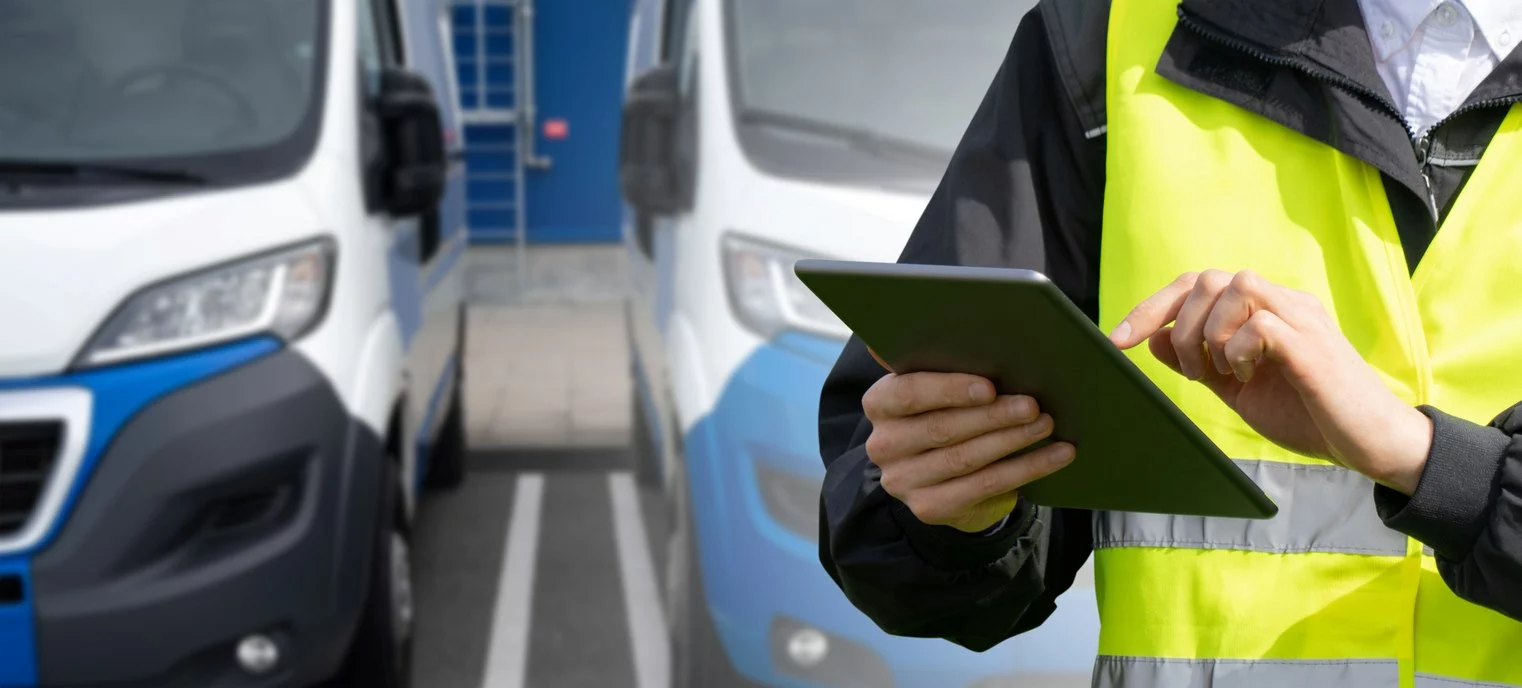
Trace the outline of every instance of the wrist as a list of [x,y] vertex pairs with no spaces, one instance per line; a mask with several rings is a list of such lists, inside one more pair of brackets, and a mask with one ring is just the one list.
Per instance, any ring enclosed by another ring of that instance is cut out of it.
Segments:
[[1404,406],[1396,422],[1392,424],[1386,445],[1386,454],[1375,464],[1379,467],[1370,477],[1377,482],[1408,496],[1414,495],[1424,471],[1430,454],[1433,440],[1433,425],[1431,419],[1415,407]]

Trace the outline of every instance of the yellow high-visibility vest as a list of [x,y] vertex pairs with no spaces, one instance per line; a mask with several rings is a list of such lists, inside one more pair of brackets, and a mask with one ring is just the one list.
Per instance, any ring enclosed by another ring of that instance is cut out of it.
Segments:
[[[1522,316],[1517,313],[1516,290],[1522,275],[1522,109],[1511,110],[1414,273],[1409,271],[1378,169],[1254,113],[1165,80],[1154,69],[1177,22],[1176,0],[1115,0],[1111,10],[1107,59],[1108,161],[1100,273],[1100,325],[1109,330],[1136,304],[1186,271],[1252,269],[1271,281],[1318,295],[1354,346],[1402,399],[1484,424],[1522,397]],[[1110,687],[1196,686],[1268,688],[1522,686],[1522,624],[1454,596],[1419,543],[1384,527],[1376,515],[1370,480],[1349,471],[1282,450],[1255,432],[1205,388],[1170,371],[1139,346],[1131,358],[1280,505],[1280,514],[1268,522],[1099,512],[1095,517],[1096,582],[1102,626],[1095,685]]]

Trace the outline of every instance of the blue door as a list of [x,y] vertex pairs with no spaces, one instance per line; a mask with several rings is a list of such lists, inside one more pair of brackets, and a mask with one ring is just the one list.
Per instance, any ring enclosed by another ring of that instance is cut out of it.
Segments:
[[615,242],[621,240],[621,200],[618,186],[617,165],[630,7],[630,0],[537,0],[534,25],[537,105],[535,153],[548,167],[530,166],[527,177],[529,239],[533,241],[570,242]]
[[615,242],[620,240],[621,203],[617,179],[617,158],[630,0],[456,0],[451,14],[461,104],[466,124],[471,239],[474,243],[511,242],[523,235],[530,242]]

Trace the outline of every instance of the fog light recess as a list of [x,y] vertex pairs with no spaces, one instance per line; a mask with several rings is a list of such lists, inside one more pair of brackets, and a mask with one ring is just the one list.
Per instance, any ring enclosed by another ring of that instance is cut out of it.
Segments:
[[829,653],[829,640],[822,632],[810,627],[802,627],[792,632],[788,638],[786,646],[788,657],[798,666],[805,669],[812,668],[822,663]]
[[893,688],[895,683],[891,670],[882,657],[869,647],[799,619],[776,617],[772,621],[769,641],[774,669],[780,674],[801,679],[822,688]]
[[240,667],[248,673],[258,675],[267,673],[275,669],[280,661],[280,651],[276,642],[268,636],[260,634],[253,634],[243,638],[238,644],[236,650],[236,657]]

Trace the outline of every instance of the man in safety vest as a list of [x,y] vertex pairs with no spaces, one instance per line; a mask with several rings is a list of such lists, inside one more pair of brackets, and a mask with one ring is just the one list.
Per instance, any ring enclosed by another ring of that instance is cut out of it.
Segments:
[[1019,499],[1020,486],[1084,458],[1083,447],[1057,443],[1026,450],[1064,422],[1040,413],[1039,399],[998,395],[986,379],[954,374],[889,374],[859,341],[849,343],[821,395],[820,436],[828,471],[822,498],[821,559],[853,603],[891,633],[944,638],[980,650],[1041,624],[1092,552],[1102,625],[1095,686],[1355,686],[1522,686],[1522,404],[1522,107],[1522,2],[1495,0],[1044,0],[1019,26],[1008,54],[902,257],[902,262],[1027,267],[1048,274],[1281,508],[1276,519],[1254,521],[1041,509]]

